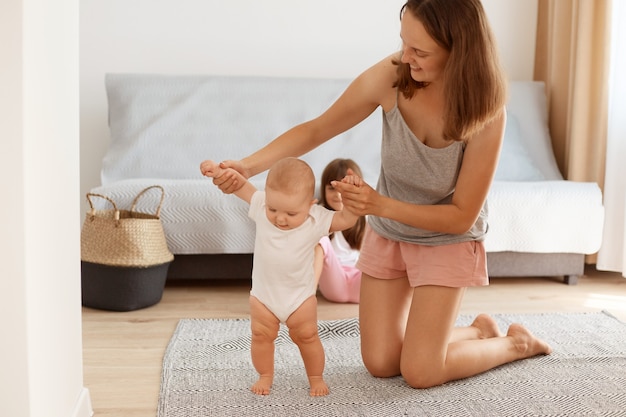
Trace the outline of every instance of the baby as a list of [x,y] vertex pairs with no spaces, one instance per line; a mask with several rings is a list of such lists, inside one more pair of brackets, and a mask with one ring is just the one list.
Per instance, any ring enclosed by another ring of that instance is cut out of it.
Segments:
[[[212,161],[203,161],[200,168],[203,175],[214,178],[226,175],[234,177],[244,185],[234,194],[250,204],[249,215],[256,223],[256,233],[252,277],[252,287],[249,300],[252,337],[251,354],[253,364],[260,377],[251,389],[255,394],[264,395],[269,394],[274,375],[274,344],[281,322],[287,325],[291,339],[298,347],[304,363],[310,386],[310,396],[321,396],[329,394],[329,389],[323,378],[325,355],[317,329],[317,304],[316,293],[320,270],[314,267],[314,250],[321,237],[333,232],[348,229],[356,223],[358,217],[347,210],[333,211],[316,204],[315,193],[315,177],[309,165],[300,159],[290,157],[278,161],[269,170],[264,191],[259,191],[236,170],[220,168],[219,164]],[[361,177],[349,175],[343,181],[359,186],[363,185]]]

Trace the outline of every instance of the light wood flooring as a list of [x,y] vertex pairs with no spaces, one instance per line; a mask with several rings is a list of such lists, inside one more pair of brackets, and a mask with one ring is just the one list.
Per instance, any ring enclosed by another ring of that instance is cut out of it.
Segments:
[[[96,417],[112,416],[121,417],[156,417],[162,357],[178,321],[183,318],[247,318],[249,283],[245,280],[222,281],[168,282],[161,302],[154,306],[131,312],[112,312],[83,308],[83,332],[84,384],[89,390]],[[606,310],[626,322],[626,281],[619,273],[598,272],[590,265],[576,286],[568,286],[555,278],[493,278],[489,287],[468,289],[460,314],[526,312],[573,312]],[[357,317],[358,305],[330,303],[319,296],[319,319],[324,320]]]

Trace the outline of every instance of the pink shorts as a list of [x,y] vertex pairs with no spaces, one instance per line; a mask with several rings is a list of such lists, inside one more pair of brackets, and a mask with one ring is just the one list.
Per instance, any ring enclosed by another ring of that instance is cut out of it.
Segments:
[[484,286],[489,284],[486,262],[486,255],[483,243],[478,241],[470,241],[461,243],[431,246],[389,240],[379,235],[367,226],[365,233],[357,266],[363,273],[375,278],[384,279],[393,279],[407,277],[411,287],[430,285],[457,287]]

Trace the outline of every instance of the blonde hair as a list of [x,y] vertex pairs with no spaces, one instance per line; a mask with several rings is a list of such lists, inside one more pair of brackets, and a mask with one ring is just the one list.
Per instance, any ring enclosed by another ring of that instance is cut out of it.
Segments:
[[302,160],[292,157],[288,157],[280,160],[273,164],[268,173],[266,181],[266,188],[287,193],[305,193],[313,199],[315,191],[315,176],[310,166]]
[[[421,22],[427,32],[437,44],[450,53],[444,71],[444,94],[445,100],[443,138],[449,140],[465,140],[480,130],[503,110],[506,100],[506,83],[500,64],[494,37],[480,0],[409,0],[401,7],[400,16],[408,12]],[[402,64],[399,58],[392,61],[397,67],[397,79],[394,85],[402,92],[404,97],[410,99],[417,89],[426,87],[428,83],[414,81],[411,77],[409,64]]]

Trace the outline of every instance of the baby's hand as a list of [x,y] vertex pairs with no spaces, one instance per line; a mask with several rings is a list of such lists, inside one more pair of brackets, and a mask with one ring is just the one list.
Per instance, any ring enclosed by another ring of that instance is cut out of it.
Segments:
[[355,186],[360,187],[363,185],[363,181],[359,176],[352,173],[353,174],[349,173],[341,180],[341,182],[354,185]]
[[219,164],[213,161],[209,160],[201,162],[200,169],[203,175],[208,177],[217,178],[223,174],[224,170],[220,168]]

